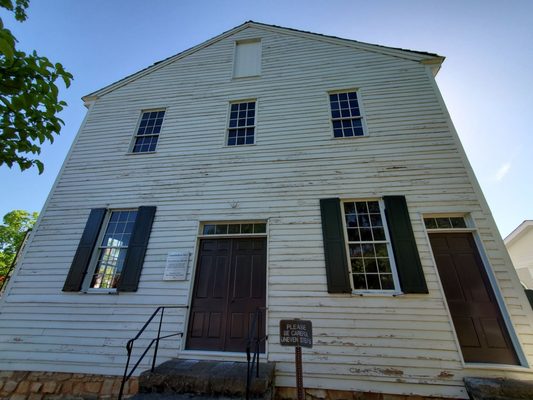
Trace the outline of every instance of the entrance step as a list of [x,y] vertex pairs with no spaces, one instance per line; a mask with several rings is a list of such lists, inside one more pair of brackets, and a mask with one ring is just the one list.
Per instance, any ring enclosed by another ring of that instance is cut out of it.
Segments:
[[507,378],[485,378],[465,377],[464,381],[466,389],[471,400],[518,400],[533,399],[533,381],[523,381]]
[[130,400],[216,400],[237,400],[233,397],[226,397],[214,396],[202,395],[186,394],[166,393],[168,394],[160,393],[140,393],[128,399]]
[[[139,394],[131,398],[136,400],[149,399],[157,400],[184,399],[193,399],[197,400],[217,398],[221,400],[225,399],[246,398],[246,392],[247,362],[241,362],[174,359],[161,364],[155,368],[154,372],[148,371],[143,372],[139,378]],[[272,399],[274,380],[274,363],[261,363],[259,367],[259,377],[254,377],[250,391],[250,397],[256,399]]]

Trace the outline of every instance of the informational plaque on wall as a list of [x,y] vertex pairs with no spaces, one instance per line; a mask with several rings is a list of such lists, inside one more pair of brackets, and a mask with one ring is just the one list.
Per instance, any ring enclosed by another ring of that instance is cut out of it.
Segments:
[[165,268],[163,280],[167,281],[174,280],[185,280],[187,275],[187,271],[189,262],[190,252],[169,252],[167,255],[166,266]]

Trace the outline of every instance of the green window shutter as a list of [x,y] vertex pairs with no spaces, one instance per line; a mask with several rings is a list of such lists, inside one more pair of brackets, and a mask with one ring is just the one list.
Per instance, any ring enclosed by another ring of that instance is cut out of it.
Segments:
[[351,293],[352,290],[350,282],[349,271],[347,260],[345,240],[342,221],[341,206],[339,198],[332,198],[328,199],[321,199],[320,204],[326,268],[328,293]]
[[125,258],[122,272],[118,283],[117,290],[123,292],[133,292],[137,290],[146,251],[154,218],[156,207],[150,206],[141,206],[138,210],[137,216],[130,241]]
[[62,290],[69,292],[76,292],[80,290],[88,268],[98,236],[100,232],[103,221],[107,211],[104,207],[91,210],[83,233],[76,252],[68,274]]
[[412,228],[406,201],[404,196],[384,196],[385,211],[395,260],[400,282],[401,288],[404,293],[429,293],[425,279],[417,247]]

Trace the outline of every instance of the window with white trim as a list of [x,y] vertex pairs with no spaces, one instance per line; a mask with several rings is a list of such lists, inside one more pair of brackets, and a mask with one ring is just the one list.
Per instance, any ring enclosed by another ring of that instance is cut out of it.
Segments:
[[230,113],[228,122],[227,145],[230,146],[252,144],[254,144],[255,138],[256,101],[247,101],[245,102],[235,102],[230,104]]
[[155,152],[165,113],[165,110],[151,110],[149,111],[144,111],[141,116],[132,147],[132,153],[136,153]]
[[339,138],[362,136],[364,135],[363,120],[361,113],[357,92],[353,90],[351,91],[347,91],[331,93],[329,95],[331,111],[331,115],[334,137]]
[[205,223],[202,228],[201,233],[203,235],[251,235],[255,234],[264,235],[266,232],[266,222],[248,222],[244,223],[234,222],[232,223]]
[[464,217],[460,216],[438,216],[436,217],[424,217],[424,221],[426,229],[458,229],[467,228],[467,226]]
[[106,220],[104,220],[102,232],[99,239],[94,258],[94,270],[89,287],[95,289],[107,289],[116,288],[124,263],[125,257],[133,230],[137,214],[137,210],[118,210],[109,212]]
[[345,225],[345,237],[347,242],[349,262],[353,289],[357,291],[393,291],[398,287],[396,274],[389,236],[385,223],[385,219],[382,204],[377,200],[369,201],[344,201],[343,206]]

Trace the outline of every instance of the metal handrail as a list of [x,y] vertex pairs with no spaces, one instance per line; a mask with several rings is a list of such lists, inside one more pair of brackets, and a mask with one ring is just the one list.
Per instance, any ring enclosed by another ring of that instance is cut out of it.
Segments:
[[[155,343],[154,355],[153,356],[151,370],[153,372],[155,368],[157,355],[159,346],[159,340],[165,339],[176,336],[183,336],[183,332],[178,332],[164,336],[160,336],[163,319],[165,309],[169,309],[188,308],[188,306],[159,306],[153,313],[136,335],[136,336],[128,341],[126,345],[126,349],[128,354],[125,369],[118,396],[118,400],[122,399],[124,387],[126,383],[131,377],[139,365],[154,343]],[[134,343],[141,335],[161,310],[158,328],[157,337],[152,339],[142,354],[129,373],[128,370]]]
[[[267,307],[258,307],[254,313],[254,315],[250,329],[248,334],[246,350],[247,358],[247,371],[246,394],[246,400],[250,400],[250,394],[251,386],[254,376],[254,365],[256,370],[255,377],[259,378],[259,369],[260,347],[261,342],[268,340],[268,335],[260,336],[262,317],[262,312],[266,311]],[[251,348],[255,341],[255,350],[252,358],[251,354]],[[255,340],[253,337],[255,331]]]

